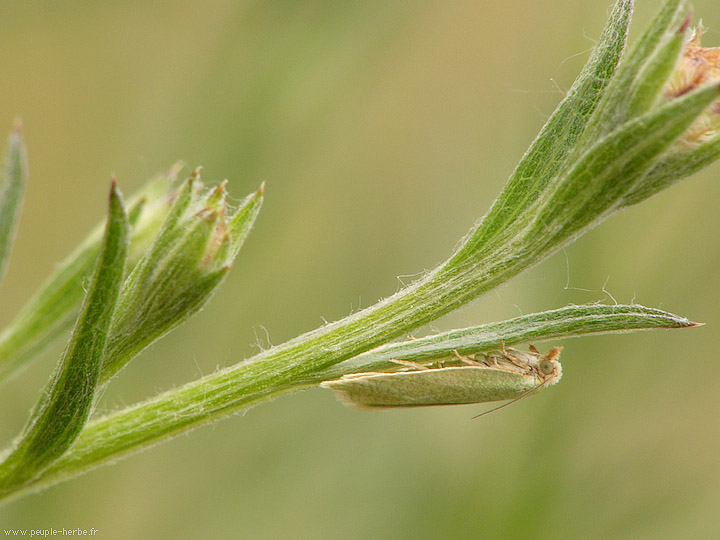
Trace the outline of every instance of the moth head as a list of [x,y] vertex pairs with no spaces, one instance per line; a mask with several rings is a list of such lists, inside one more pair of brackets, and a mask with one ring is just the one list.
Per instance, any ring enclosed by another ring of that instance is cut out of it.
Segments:
[[545,380],[545,385],[551,385],[557,383],[562,374],[561,364],[557,361],[563,348],[564,347],[554,346],[539,359],[537,366],[538,370]]

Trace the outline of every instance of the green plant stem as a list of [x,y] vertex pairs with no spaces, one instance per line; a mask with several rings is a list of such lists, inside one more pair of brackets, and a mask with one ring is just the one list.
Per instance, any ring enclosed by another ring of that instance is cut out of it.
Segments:
[[[622,306],[586,305],[559,309],[474,328],[453,331],[407,342],[385,345],[325,371],[299,376],[288,375],[303,367],[303,361],[292,357],[294,353],[303,354],[302,339],[263,353],[252,362],[247,362],[158,396],[141,404],[125,409],[90,422],[70,450],[37,478],[12,496],[45,487],[98,466],[105,462],[137,451],[189,428],[206,423],[242,406],[247,407],[289,392],[296,391],[343,374],[381,367],[391,358],[418,360],[450,354],[456,348],[460,353],[497,349],[503,340],[510,344],[519,342],[644,329],[689,327],[698,325],[686,319],[658,310],[637,306]],[[313,357],[312,351],[307,350],[304,357]],[[328,357],[336,354],[327,350]]]

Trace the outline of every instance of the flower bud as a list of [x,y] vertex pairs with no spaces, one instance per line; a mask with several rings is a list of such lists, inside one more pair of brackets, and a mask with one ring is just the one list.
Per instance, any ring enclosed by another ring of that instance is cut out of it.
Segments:
[[245,198],[235,212],[229,212],[226,203],[226,181],[212,189],[206,189],[199,178],[197,169],[175,196],[175,200],[156,238],[126,280],[111,327],[102,378],[105,382],[144,348],[181,323],[203,307],[226,274],[252,226],[261,206],[263,188]]

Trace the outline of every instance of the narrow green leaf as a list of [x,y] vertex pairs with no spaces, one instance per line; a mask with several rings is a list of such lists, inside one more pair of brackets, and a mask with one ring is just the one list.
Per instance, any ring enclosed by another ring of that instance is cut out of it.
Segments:
[[617,75],[630,79],[623,84],[632,84],[630,73],[637,72],[652,54],[666,34],[676,31],[688,13],[687,0],[665,0],[665,1],[641,36],[634,44],[628,53],[623,63],[623,72]]
[[[566,179],[549,201],[544,202],[544,208],[537,218],[535,226],[528,230],[526,238],[545,237],[541,250],[554,250],[564,241],[571,238],[586,227],[599,222],[603,215],[618,208],[623,198],[656,163],[658,158],[687,128],[704,109],[720,95],[720,87],[713,85],[688,94],[628,122],[599,142],[577,163]],[[554,234],[547,234],[555,229]]]
[[[629,93],[628,116],[635,116],[645,113],[657,102],[663,88],[677,66],[686,40],[687,24],[683,24],[677,31],[665,37],[664,41],[659,44],[655,52],[640,71]],[[685,23],[690,23],[688,18]]]
[[615,5],[596,46],[582,71],[566,95],[521,160],[499,197],[483,220],[485,226],[478,228],[471,241],[478,245],[485,242],[526,210],[554,177],[582,134],[604,90],[612,78],[626,43],[633,2],[629,0],[618,0]]
[[3,175],[0,181],[0,282],[4,277],[11,249],[20,215],[27,177],[27,159],[25,147],[23,143],[19,122],[9,137],[4,160]]
[[[105,223],[99,223],[87,237],[57,268],[45,281],[6,328],[0,334],[0,382],[16,373],[39,353],[70,329],[77,315],[77,311],[84,295],[84,284],[91,275],[100,249]],[[167,172],[161,174],[152,179],[128,200],[130,222],[133,227],[127,265],[132,267],[155,236],[169,208],[170,190],[181,167],[177,164]]]
[[699,171],[717,160],[720,156],[720,135],[710,140],[687,148],[680,148],[675,152],[669,153],[628,193],[623,198],[621,202],[622,207],[634,205],[665,189],[671,185]]
[[110,199],[109,216],[101,252],[89,290],[73,333],[55,373],[24,431],[12,452],[0,466],[0,493],[7,491],[32,479],[65,452],[77,437],[87,421],[95,401],[95,392],[99,377],[108,330],[123,278],[128,245],[129,223],[121,200],[113,182]]
[[440,333],[417,339],[384,345],[307,377],[306,382],[310,384],[338,378],[345,374],[372,371],[397,370],[397,365],[391,359],[419,362],[430,360],[452,359],[456,352],[462,355],[498,350],[504,345],[530,343],[599,334],[624,333],[641,330],[685,328],[699,326],[695,322],[661,310],[635,305],[611,305],[590,304],[568,307],[522,316],[508,320]]
[[[534,205],[501,229],[485,244],[478,244],[478,230],[472,232],[456,252],[442,267],[427,275],[418,286],[417,295],[424,298],[426,292],[432,296],[428,309],[434,304],[443,304],[442,312],[447,312],[457,303],[462,303],[493,287],[546,258],[591,228],[597,225],[619,208],[625,195],[635,188],[644,176],[703,110],[720,95],[720,89],[714,85],[687,94],[626,123],[591,147],[563,176],[558,186],[536,195]],[[483,220],[478,229],[496,226]]]
[[259,213],[264,197],[265,184],[263,182],[256,192],[247,196],[246,198],[242,200],[234,215],[230,219],[229,227],[230,241],[230,253],[226,256],[231,260],[235,258],[249,234]]
[[193,194],[202,187],[198,179],[199,170],[196,170],[188,180],[184,183],[175,197],[159,230],[149,246],[139,261],[133,273],[133,279],[145,280],[157,270],[148,262],[167,259],[174,246],[172,239],[179,234],[183,234],[183,226],[181,219],[188,210],[193,199]]
[[[612,131],[619,125],[632,118],[630,97],[632,85],[638,85],[640,74],[646,64],[654,59],[656,50],[668,36],[676,34],[686,16],[687,10],[685,0],[667,0],[645,31],[622,61],[613,80],[606,90],[582,139],[588,141],[594,140]],[[646,74],[650,74],[654,71],[650,69]]]

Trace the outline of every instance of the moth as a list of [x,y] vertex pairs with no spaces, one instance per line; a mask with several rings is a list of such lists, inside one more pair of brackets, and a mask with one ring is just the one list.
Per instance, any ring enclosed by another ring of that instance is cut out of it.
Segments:
[[394,360],[406,368],[391,372],[366,372],[345,375],[339,379],[323,382],[319,385],[332,390],[340,402],[357,409],[378,409],[480,403],[504,400],[516,400],[558,382],[562,374],[562,369],[558,360],[562,347],[553,347],[546,353],[542,354],[533,346],[526,352],[503,346],[502,350],[488,353],[479,353],[468,356],[461,356],[455,351],[454,365],[448,366],[449,361],[435,361],[429,366],[413,362]]

